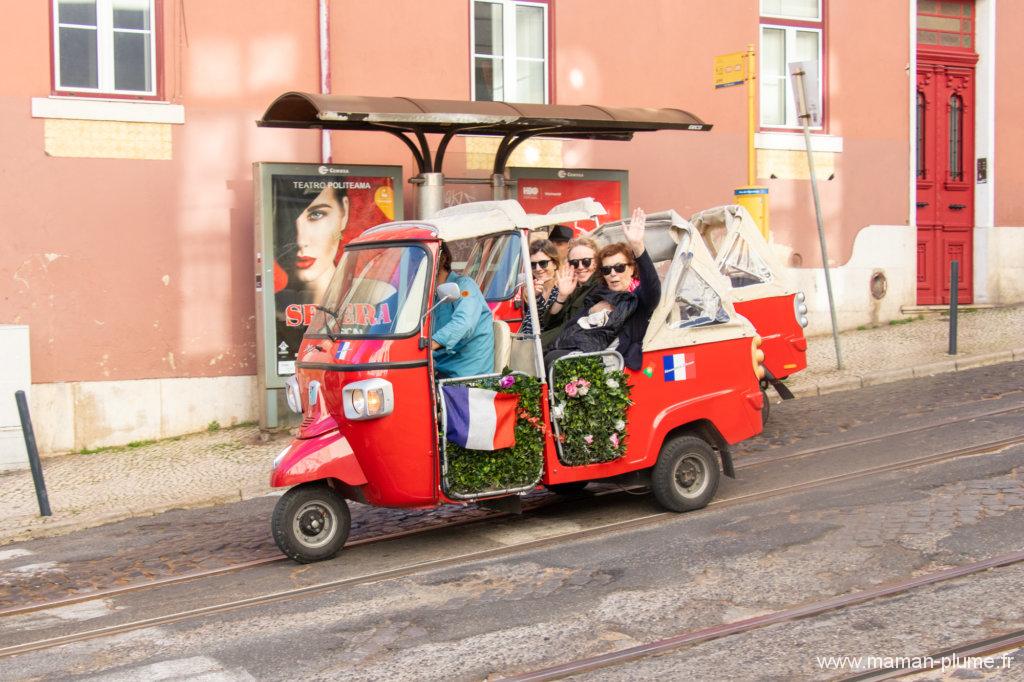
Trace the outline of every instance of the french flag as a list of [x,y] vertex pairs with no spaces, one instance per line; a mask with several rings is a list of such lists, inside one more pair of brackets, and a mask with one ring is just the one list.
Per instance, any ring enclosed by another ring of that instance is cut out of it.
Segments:
[[483,450],[490,451],[514,447],[515,438],[516,410],[520,395],[468,387],[464,385],[444,385],[442,389],[446,412],[446,428],[448,440],[469,450]]

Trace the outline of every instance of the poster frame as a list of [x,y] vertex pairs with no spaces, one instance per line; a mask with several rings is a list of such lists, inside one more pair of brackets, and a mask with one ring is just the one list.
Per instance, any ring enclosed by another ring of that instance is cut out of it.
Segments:
[[284,388],[287,376],[278,375],[276,350],[267,340],[277,339],[274,281],[274,265],[276,258],[274,236],[274,207],[271,202],[273,177],[280,175],[304,175],[338,179],[348,177],[385,177],[391,179],[394,192],[394,221],[404,220],[403,167],[399,165],[382,165],[302,163],[253,162],[254,205],[254,286],[255,290],[257,377],[260,405],[260,423],[262,428],[274,428],[278,426],[277,411],[278,402],[276,392]]
[[629,197],[629,171],[622,169],[563,168],[508,167],[507,171],[509,175],[510,185],[514,192],[513,198],[518,199],[519,195],[519,179],[603,181],[618,181],[620,185],[620,200],[622,219],[630,215]]

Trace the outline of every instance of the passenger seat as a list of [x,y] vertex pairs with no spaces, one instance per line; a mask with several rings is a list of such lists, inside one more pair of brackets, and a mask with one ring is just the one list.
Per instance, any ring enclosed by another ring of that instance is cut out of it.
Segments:
[[511,352],[511,333],[509,325],[505,322],[494,318],[493,323],[494,347],[494,365],[493,372],[500,373],[509,364]]

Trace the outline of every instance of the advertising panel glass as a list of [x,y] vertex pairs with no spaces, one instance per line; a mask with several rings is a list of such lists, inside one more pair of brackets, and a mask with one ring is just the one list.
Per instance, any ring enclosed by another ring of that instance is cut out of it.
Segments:
[[[601,222],[609,222],[622,219],[628,212],[628,171],[621,170],[509,168],[510,178],[516,182],[516,197],[528,213],[542,214],[559,204],[576,199],[592,197],[603,204],[609,214],[600,218]],[[579,226],[589,230],[595,226]]]
[[256,285],[259,332],[260,375],[266,388],[280,388],[286,377],[294,373],[296,354],[304,332],[316,313],[316,306],[322,302],[341,259],[344,246],[369,227],[402,218],[401,167],[310,164],[281,164],[257,163],[254,171],[257,224],[256,257]]

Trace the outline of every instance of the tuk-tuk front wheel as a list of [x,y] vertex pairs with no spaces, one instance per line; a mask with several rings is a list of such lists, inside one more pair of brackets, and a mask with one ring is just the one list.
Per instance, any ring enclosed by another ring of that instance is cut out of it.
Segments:
[[698,437],[687,435],[674,437],[664,444],[652,472],[651,486],[655,499],[663,507],[676,513],[704,508],[715,495],[719,483],[720,473],[715,452],[707,442]]
[[326,483],[311,483],[295,487],[286,492],[277,503],[272,516],[272,533],[276,543],[284,554],[299,563],[308,563],[331,558],[339,552],[347,540],[351,525],[351,517],[346,500]]

